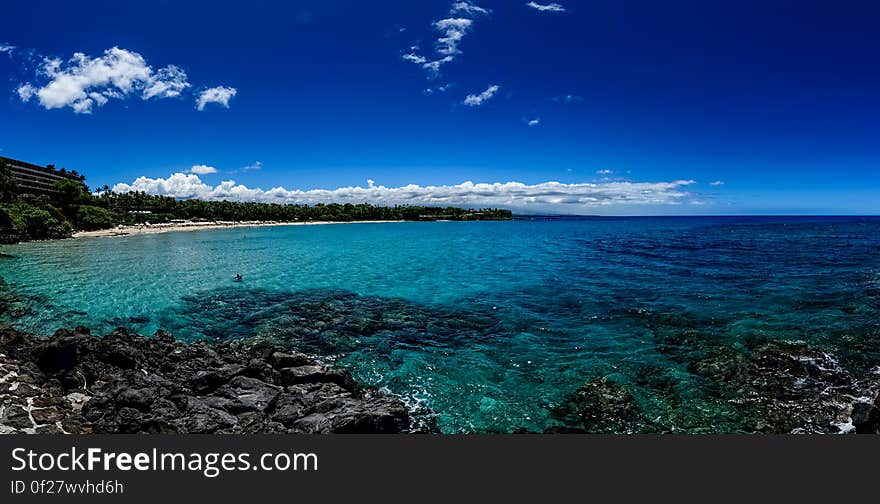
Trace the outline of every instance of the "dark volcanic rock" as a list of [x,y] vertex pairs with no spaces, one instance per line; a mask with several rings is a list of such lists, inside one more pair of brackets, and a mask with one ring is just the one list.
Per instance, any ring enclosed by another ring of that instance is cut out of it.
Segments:
[[41,350],[37,359],[37,364],[40,369],[47,373],[53,373],[65,371],[72,369],[76,366],[77,360],[77,349],[74,342],[61,340],[45,347]]
[[168,333],[158,332],[151,339],[118,329],[103,338],[92,337],[86,328],[58,332],[51,338],[43,339],[0,326],[0,433],[393,433],[409,431],[410,418],[403,404],[395,398],[356,385],[347,372],[322,366],[304,354],[287,353],[265,344],[250,345],[241,341],[216,344],[175,342]]
[[756,430],[764,432],[821,433],[853,432],[871,430],[872,418],[875,430],[877,425],[873,404],[877,397],[877,380],[858,379],[840,365],[836,359],[824,351],[799,343],[770,342],[759,346],[752,353],[748,379],[740,386],[746,392],[744,402],[756,410]]
[[279,369],[306,365],[310,364],[312,360],[307,355],[298,353],[293,353],[273,352],[269,358],[269,362],[275,367]]
[[274,402],[281,392],[281,387],[269,384],[254,378],[242,376],[237,376],[216,390],[208,399],[208,403],[217,408],[236,414],[252,411],[259,412],[264,412],[272,407]]
[[17,405],[12,405],[5,408],[2,417],[0,417],[0,424],[13,428],[22,429],[22,428],[31,427],[32,425],[28,412],[24,407]]
[[[737,426],[737,432],[830,434],[837,433],[880,433],[880,365],[868,371],[844,367],[834,356],[824,350],[804,343],[754,340],[738,349],[690,334],[687,339],[669,346],[667,337],[662,342],[667,355],[682,362],[696,379],[704,380],[703,386],[718,400],[735,407],[744,420]],[[661,421],[661,416],[651,421],[639,410],[638,404],[631,394],[621,386],[605,378],[596,378],[583,385],[551,412],[562,426],[549,429],[550,433],[584,432],[597,433],[658,433],[675,431],[675,427]],[[633,385],[657,391],[667,398],[675,399],[674,383],[668,373],[657,367],[640,367],[635,374]]]
[[588,381],[569,396],[565,402],[553,411],[555,417],[572,427],[563,428],[552,432],[624,433],[638,431],[643,419],[635,399],[626,389],[614,382],[604,377],[599,377]]
[[803,343],[770,341],[756,342],[747,349],[739,352],[725,347],[705,347],[703,357],[689,363],[688,370],[713,382],[726,399],[739,407],[750,421],[744,428],[751,432],[774,433],[872,433],[880,431],[880,407],[876,404],[880,390],[880,373],[856,374],[845,368],[830,353]]

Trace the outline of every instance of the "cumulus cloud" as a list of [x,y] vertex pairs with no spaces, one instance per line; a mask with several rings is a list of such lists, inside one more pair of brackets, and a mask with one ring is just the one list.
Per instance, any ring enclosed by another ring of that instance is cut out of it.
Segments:
[[225,108],[229,108],[229,102],[237,93],[237,89],[231,87],[219,86],[217,87],[209,88],[202,91],[199,94],[196,101],[198,110],[203,111],[206,105],[210,103],[215,103],[219,104]]
[[603,169],[596,171],[596,174],[601,175],[609,175],[614,174],[614,171],[609,169]]
[[19,97],[22,102],[27,102],[35,95],[37,91],[36,87],[30,84],[21,84],[16,90]]
[[617,205],[663,205],[689,202],[694,195],[685,189],[695,181],[679,180],[665,182],[619,182],[567,184],[554,181],[530,185],[518,182],[492,183],[474,183],[470,181],[455,185],[423,186],[414,184],[398,187],[386,187],[369,180],[366,187],[344,187],[332,189],[292,190],[280,186],[269,189],[251,188],[228,179],[215,186],[204,183],[196,174],[176,173],[166,178],[139,177],[130,184],[116,184],[112,190],[121,193],[136,191],[185,199],[195,198],[209,200],[247,201],[287,204],[348,203],[368,203],[378,205],[453,205],[469,207],[494,206],[527,211],[540,211],[551,210],[563,213],[575,213],[593,208]]
[[472,29],[474,22],[472,18],[490,14],[491,10],[479,6],[469,1],[457,1],[452,3],[449,13],[451,17],[432,22],[433,28],[440,33],[435,43],[436,57],[431,57],[418,54],[416,47],[411,48],[409,53],[403,55],[402,59],[418,65],[428,73],[429,78],[434,78],[438,76],[443,65],[453,62],[460,52],[459,45],[466,34]]
[[450,9],[450,14],[454,15],[456,14],[479,15],[487,15],[492,11],[488,9],[480,7],[468,1],[458,1],[453,3]]
[[0,53],[6,53],[11,54],[15,48],[16,47],[9,44],[4,43],[0,43]]
[[532,127],[537,126],[541,123],[540,118],[536,118],[532,119],[527,122],[528,126]]
[[466,97],[463,103],[468,106],[480,106],[486,101],[492,98],[497,92],[501,87],[498,85],[491,85],[484,91],[478,94],[471,94]]
[[473,23],[472,19],[460,18],[447,18],[433,23],[434,28],[441,32],[441,37],[437,39],[437,52],[442,55],[454,55],[460,53],[458,46],[464,36],[471,27]]
[[260,161],[255,161],[255,162],[249,165],[245,166],[240,169],[243,171],[257,171],[261,170],[263,165]]
[[558,3],[542,4],[537,3],[533,1],[531,1],[525,5],[542,12],[565,12],[566,8]]
[[148,99],[156,97],[163,98],[179,97],[182,92],[191,86],[187,79],[186,73],[178,67],[170,64],[169,66],[161,69],[156,73],[156,78],[151,80],[144,90],[144,99]]
[[77,113],[92,113],[95,105],[102,106],[112,99],[122,99],[136,94],[144,100],[176,97],[191,86],[184,71],[178,67],[170,65],[155,71],[139,53],[116,47],[105,50],[101,56],[93,58],[83,53],[75,53],[66,63],[59,58],[43,58],[37,73],[42,83],[23,83],[17,89],[18,97],[25,103],[36,97],[41,106],[47,109],[70,107]]
[[219,171],[215,167],[204,165],[195,165],[190,168],[190,173],[203,175],[216,173]]
[[724,182],[720,180],[715,180],[717,181],[710,182],[710,185],[716,187],[725,185],[724,184]]

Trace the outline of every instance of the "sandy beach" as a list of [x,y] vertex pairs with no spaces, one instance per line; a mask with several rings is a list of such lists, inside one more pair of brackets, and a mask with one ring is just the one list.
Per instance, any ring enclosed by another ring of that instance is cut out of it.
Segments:
[[406,221],[355,221],[343,222],[321,221],[297,222],[276,222],[250,221],[238,222],[218,221],[216,222],[193,222],[128,226],[118,226],[113,228],[93,231],[81,231],[74,234],[72,238],[114,237],[184,231],[192,231],[210,229],[240,228],[257,227],[325,225],[334,224],[371,224],[404,222]]

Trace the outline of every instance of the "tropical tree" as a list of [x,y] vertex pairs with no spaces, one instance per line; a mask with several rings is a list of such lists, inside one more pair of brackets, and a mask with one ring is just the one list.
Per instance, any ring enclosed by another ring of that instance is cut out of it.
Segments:
[[78,208],[75,221],[78,229],[87,231],[111,228],[114,224],[115,217],[113,213],[106,209],[95,206],[87,205],[83,205]]

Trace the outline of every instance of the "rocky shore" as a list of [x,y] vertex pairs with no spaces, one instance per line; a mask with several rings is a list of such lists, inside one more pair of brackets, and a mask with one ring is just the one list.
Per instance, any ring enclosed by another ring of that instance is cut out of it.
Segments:
[[390,396],[357,385],[346,371],[324,367],[308,356],[268,345],[228,342],[216,344],[176,342],[170,334],[161,331],[148,338],[119,329],[101,338],[92,336],[88,329],[60,330],[48,340],[0,326],[0,434],[19,433],[182,433],[397,433],[410,431],[411,420],[403,403]]
[[[165,331],[148,338],[118,329],[101,338],[92,336],[86,328],[58,331],[52,338],[41,338],[0,325],[0,433],[391,433],[435,431],[430,425],[417,427],[404,404],[399,399],[356,384],[347,371],[326,367],[307,355],[270,342],[252,340],[180,343]],[[825,350],[798,342],[755,341],[738,350],[700,340],[685,341],[678,339],[661,341],[661,348],[674,359],[684,361],[690,374],[708,383],[717,399],[734,407],[744,422],[726,432],[831,434],[838,433],[880,434],[880,366],[846,366]],[[653,369],[640,373],[637,384],[603,376],[589,379],[551,411],[558,424],[545,433],[669,433],[698,431],[683,418],[647,415],[642,407],[644,389],[657,390],[676,402],[679,392],[670,370]],[[718,432],[712,425],[700,425],[702,432]]]

